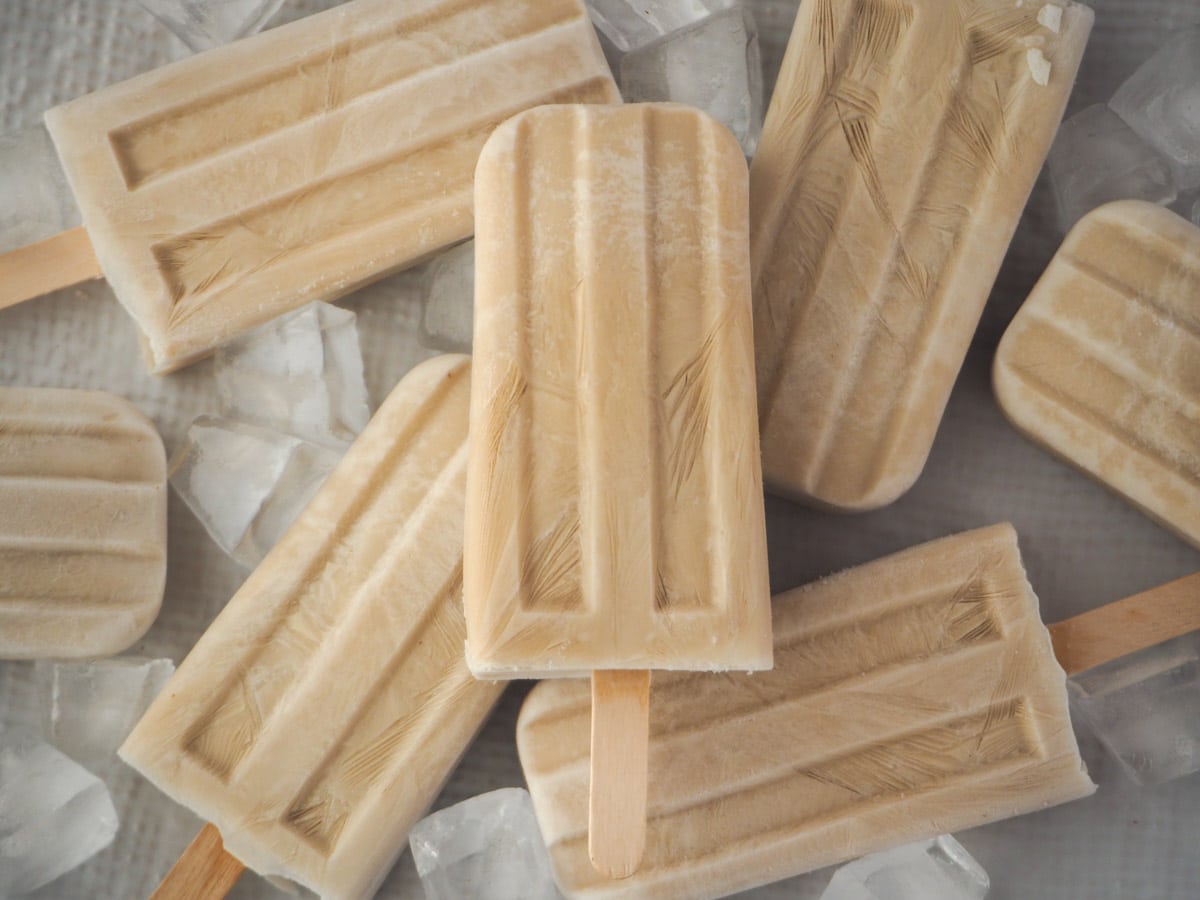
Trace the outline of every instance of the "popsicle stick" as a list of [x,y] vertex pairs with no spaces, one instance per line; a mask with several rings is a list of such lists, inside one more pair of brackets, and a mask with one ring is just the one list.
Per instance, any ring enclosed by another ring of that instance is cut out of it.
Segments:
[[1171,639],[1200,629],[1200,572],[1048,626],[1056,657],[1069,676]]
[[597,670],[592,674],[592,700],[589,829],[589,856],[596,870],[611,878],[630,877],[639,867],[645,844],[647,787],[648,723],[650,671]]
[[102,271],[85,228],[80,226],[33,244],[0,255],[0,309],[86,281],[102,277]]
[[152,894],[150,900],[222,900],[236,883],[244,870],[243,864],[226,852],[219,832],[215,826],[207,823],[189,845],[174,866]]

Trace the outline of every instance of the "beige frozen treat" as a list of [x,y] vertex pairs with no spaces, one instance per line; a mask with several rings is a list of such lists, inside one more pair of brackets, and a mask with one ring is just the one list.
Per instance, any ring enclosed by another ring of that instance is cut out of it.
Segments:
[[1062,13],[1058,30],[1047,27],[1044,3],[1009,0],[812,0],[801,5],[751,172],[755,330],[764,477],[770,490],[842,510],[866,510],[890,503],[911,487],[924,465],[947,400],[1023,208],[1056,131],[1091,28],[1093,13],[1081,4],[1048,4]]
[[166,66],[53,109],[46,117],[104,275],[137,323],[151,369],[167,372],[210,352],[217,345],[293,307],[338,297],[471,235],[472,172],[481,146],[493,127],[518,111],[547,102],[616,102],[619,98],[581,0],[358,0]]
[[1075,226],[1005,334],[995,360],[993,378],[997,398],[1006,415],[1022,433],[1101,482],[1195,546],[1200,547],[1200,229],[1163,208],[1139,201],[1119,201],[1092,211]]
[[153,424],[126,400],[105,392],[38,388],[0,388],[0,659],[96,657],[115,654],[140,639],[158,615],[165,585],[167,521],[166,461],[163,444]]
[[500,686],[474,680],[463,661],[464,622],[461,604],[462,538],[470,369],[466,357],[441,357],[419,366],[397,386],[311,503],[209,628],[120,750],[121,756],[161,789],[217,827],[229,853],[259,873],[298,882],[327,898],[371,897],[407,841],[407,830],[427,809],[500,694]]
[[737,142],[721,125],[696,109],[666,103],[615,107],[547,107],[524,113],[499,128],[482,151],[476,178],[476,288],[472,435],[468,482],[465,581],[469,665],[481,677],[514,678],[579,675],[598,669],[764,669],[771,665],[769,596],[754,391],[745,162]]
[[521,712],[517,736],[521,760],[559,883],[570,897],[715,898],[906,842],[993,821],[1088,795],[1095,790],[1084,769],[1070,723],[1064,677],[1025,575],[1012,527],[1000,525],[934,541],[774,598],[775,668],[762,674],[672,674],[656,679],[651,693],[650,782],[647,843],[641,870],[626,882],[605,881],[592,872],[585,850],[589,702],[586,686],[568,681],[544,682],[531,693]]

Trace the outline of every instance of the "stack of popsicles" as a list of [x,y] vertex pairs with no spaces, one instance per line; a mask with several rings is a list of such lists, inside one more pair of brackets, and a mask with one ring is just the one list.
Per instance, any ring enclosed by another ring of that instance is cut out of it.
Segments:
[[[581,0],[353,0],[341,7],[188,59],[50,110],[46,120],[83,213],[83,228],[0,257],[0,307],[102,273],[133,318],[151,371],[161,374],[195,361],[232,337],[309,300],[335,298],[475,234],[474,354],[426,361],[396,386],[314,499],[214,621],[121,748],[121,758],[209,823],[155,896],[223,896],[246,867],[334,898],[372,897],[510,679],[543,678],[521,711],[516,742],[559,887],[571,897],[715,897],[903,843],[1081,798],[1095,790],[1074,741],[1065,678],[1200,628],[1200,578],[1186,579],[1046,628],[1009,525],[949,536],[770,599],[763,486],[823,507],[856,512],[892,503],[918,479],[984,304],[1066,104],[1093,20],[1077,2],[810,0],[801,6],[752,168],[729,130],[698,109],[670,103],[621,105]],[[1117,203],[1082,219],[1006,334],[995,362],[996,397],[1015,425],[1200,548],[1200,228],[1153,206]],[[165,575],[165,462],[154,427],[119,397],[0,388],[0,522],[6,583],[0,591],[0,658],[114,654],[142,636],[159,610]]]

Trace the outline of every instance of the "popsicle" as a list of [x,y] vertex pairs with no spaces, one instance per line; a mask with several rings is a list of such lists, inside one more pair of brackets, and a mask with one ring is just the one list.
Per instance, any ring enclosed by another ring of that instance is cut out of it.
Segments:
[[588,693],[578,682],[542,682],[529,696],[521,712],[517,735],[521,761],[560,887],[572,898],[717,897],[909,842],[1086,797],[1095,789],[1084,769],[1070,723],[1064,670],[1070,675],[1200,627],[1200,574],[1045,628],[1023,569],[1015,533],[1010,525],[996,525],[931,542],[774,597],[775,669],[765,674],[672,674],[656,680],[652,694],[648,843],[641,870],[625,882],[604,881],[591,870],[584,847],[587,823]]
[[470,367],[466,357],[447,355],[419,365],[397,386],[300,517],[210,627],[122,746],[120,756],[163,791],[211,823],[158,894],[171,897],[180,883],[219,877],[215,869],[188,870],[196,855],[215,848],[209,864],[238,867],[229,857],[261,874],[300,883],[326,898],[370,898],[405,845],[408,829],[428,807],[500,694],[501,686],[474,680],[463,660],[462,541]]
[[1123,200],[1093,210],[1074,227],[1006,332],[995,358],[993,377],[996,396],[1009,421],[1023,434],[1102,483],[1190,543],[1200,548],[1200,228],[1151,203]]
[[163,444],[153,424],[127,400],[106,392],[40,388],[0,388],[0,659],[104,657],[121,651],[141,637],[157,617],[163,596],[166,572],[166,462]]
[[665,103],[616,107],[545,107],[524,113],[497,129],[481,153],[476,175],[476,276],[474,359],[464,570],[468,665],[477,676],[499,679],[593,675],[598,749],[593,781],[593,848],[598,864],[617,875],[635,867],[643,821],[637,799],[644,779],[645,675],[650,669],[761,670],[771,666],[769,595],[755,406],[748,249],[747,170],[738,144],[723,126],[696,109]]
[[921,473],[952,387],[1009,242],[1059,123],[1093,20],[1091,9],[1076,3],[1019,3],[1014,0],[814,0],[801,5],[751,171],[752,249],[759,404],[764,476],[769,490],[831,508],[862,511],[888,504],[906,491]]
[[77,230],[0,258],[0,307],[102,272],[138,326],[150,370],[165,373],[201,357],[229,338],[309,301],[334,299],[471,235],[471,177],[479,149],[494,126],[520,110],[546,102],[617,102],[619,98],[581,0],[357,0],[144,74],[50,110],[45,118],[82,212],[86,233]]

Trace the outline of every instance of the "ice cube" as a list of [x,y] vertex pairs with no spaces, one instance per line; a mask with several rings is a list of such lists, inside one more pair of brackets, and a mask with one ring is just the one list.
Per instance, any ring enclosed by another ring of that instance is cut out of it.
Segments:
[[836,871],[820,900],[983,900],[990,886],[987,874],[968,852],[951,835],[942,835],[936,838],[905,845],[861,858],[843,866]]
[[1162,204],[1172,203],[1177,195],[1169,164],[1155,149],[1145,142],[1105,105],[1097,104],[1083,110],[1061,124],[1047,161],[1051,183],[1057,200],[1061,229],[1066,231],[1089,210],[1110,201],[1120,199],[1140,199]]
[[39,661],[35,664],[36,676],[43,712],[43,737],[61,751],[93,772],[102,775],[117,761],[117,749],[176,668],[170,659],[123,658],[82,662]]
[[1076,718],[1086,723],[1134,781],[1140,784],[1156,784],[1200,771],[1200,632],[1194,632],[1083,672],[1068,680],[1068,691]]
[[216,350],[215,371],[221,415],[340,449],[345,448],[366,425],[369,415],[362,356],[353,312],[323,303],[315,303],[277,319]]
[[410,831],[410,847],[428,900],[456,900],[467,897],[483,900],[555,900],[560,896],[552,877],[549,858],[534,813],[529,794],[524,789],[506,788],[481,795],[434,813],[418,822]]
[[712,14],[681,30],[671,32],[658,40],[621,55],[615,65],[623,98],[628,102],[673,101],[698,107],[723,123],[734,134],[748,157],[753,155],[760,137],[763,115],[762,65],[754,18],[741,3],[731,3],[729,8]]
[[624,53],[653,42],[666,35],[698,23],[713,13],[722,11],[737,5],[738,0],[587,0],[590,16],[597,29],[620,52]]
[[118,820],[109,792],[101,780],[48,744],[17,732],[0,730],[0,897],[22,894],[47,884],[109,846],[117,832]]
[[422,279],[422,313],[419,342],[425,347],[450,352],[470,352],[473,332],[474,254],[474,241],[470,240],[442,254],[429,264]]
[[771,96],[798,10],[798,0],[750,0],[749,6],[757,26],[762,61],[764,102]]
[[37,126],[0,136],[0,253],[42,240],[80,224],[80,215],[51,139],[44,126]]
[[138,0],[141,6],[152,14],[194,51],[208,49],[257,33],[282,5],[283,0]]
[[288,528],[339,461],[341,453],[296,437],[225,419],[204,416],[196,419],[170,465],[170,482],[200,520],[214,541],[237,561],[250,568],[258,564]]
[[1200,187],[1200,24],[1179,32],[1167,42],[1123,83],[1109,102],[1110,107],[1136,132],[1170,161],[1177,186],[1184,189]]

